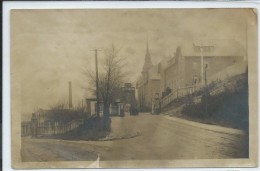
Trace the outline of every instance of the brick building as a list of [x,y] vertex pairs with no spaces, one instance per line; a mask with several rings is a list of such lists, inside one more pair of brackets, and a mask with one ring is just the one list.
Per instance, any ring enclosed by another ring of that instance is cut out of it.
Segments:
[[[199,41],[177,47],[175,54],[166,63],[163,68],[160,69],[161,85],[161,89],[160,91],[161,95],[165,92],[170,89],[172,91],[179,88],[196,85],[200,84],[201,85],[205,84],[205,73],[208,79],[214,76],[222,71],[228,67],[237,65],[242,63],[246,65],[244,62],[244,58],[246,54],[244,47],[234,40],[213,40],[209,41]],[[222,79],[220,75],[219,78],[215,77],[215,79]],[[160,63],[158,66],[162,65]],[[243,69],[246,67],[242,67]]]

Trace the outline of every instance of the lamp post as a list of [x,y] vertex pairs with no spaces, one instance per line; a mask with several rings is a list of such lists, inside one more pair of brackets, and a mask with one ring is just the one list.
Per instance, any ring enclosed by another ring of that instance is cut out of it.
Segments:
[[204,66],[203,51],[203,46],[200,46],[200,50],[201,60],[201,81],[203,85],[204,78],[203,77],[203,72],[204,74],[203,70]]
[[208,112],[208,94],[209,96],[207,81],[207,72],[208,64],[205,64],[205,73],[204,71],[205,77],[205,112],[206,116]]
[[204,70],[205,75],[204,80],[205,78],[205,85],[207,88],[207,72],[208,64],[205,64],[205,70],[204,68],[205,72]]

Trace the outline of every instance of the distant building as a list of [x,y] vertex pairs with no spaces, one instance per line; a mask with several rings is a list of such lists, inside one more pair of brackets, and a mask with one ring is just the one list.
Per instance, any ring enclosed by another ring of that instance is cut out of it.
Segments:
[[31,122],[32,121],[25,121],[21,123],[21,135],[22,137],[26,136],[30,136],[31,134],[32,129]]
[[160,76],[158,71],[158,67],[157,65],[155,66],[152,64],[151,57],[149,49],[148,40],[146,50],[145,60],[142,71],[141,75],[138,80],[136,85],[137,89],[138,99],[138,105],[140,109],[140,111],[152,111],[153,107],[153,102],[156,95],[160,90]]
[[38,127],[39,126],[37,117],[35,113],[33,113],[31,119],[31,123],[30,121],[31,125],[31,133],[32,137],[36,137],[38,134],[38,130],[39,132]]
[[121,86],[120,93],[120,99],[121,103],[124,103],[126,113],[127,112],[128,112],[131,105],[138,105],[136,104],[135,91],[135,87],[133,87],[131,83],[125,83],[125,84],[122,88]]

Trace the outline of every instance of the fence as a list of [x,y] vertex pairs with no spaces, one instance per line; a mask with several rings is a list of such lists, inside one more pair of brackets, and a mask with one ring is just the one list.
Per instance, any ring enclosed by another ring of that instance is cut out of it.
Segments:
[[74,120],[65,124],[60,122],[55,122],[51,123],[51,122],[44,123],[40,123],[38,126],[37,135],[56,135],[63,134],[77,128],[81,125],[82,125],[84,121],[82,120]]
[[82,119],[78,119],[80,120],[74,120],[65,124],[61,122],[54,122],[50,121],[42,122],[33,122],[33,120],[30,124],[30,126],[28,126],[28,123],[26,126],[22,125],[22,131],[21,129],[22,135],[23,136],[35,136],[33,137],[39,136],[43,136],[58,135],[66,133],[73,130],[77,128],[84,123],[84,120]]
[[[224,81],[212,81],[210,85],[209,83],[209,90],[210,95],[213,95],[218,94],[225,91],[226,89],[230,89],[232,90],[241,86],[244,85],[247,80],[246,79],[246,74],[239,74],[241,75],[234,76],[229,78]],[[176,99],[195,93],[198,93],[199,91],[203,92],[205,88],[205,86],[200,85],[197,86],[191,86],[180,88],[179,88],[175,90],[167,96],[162,99],[161,102],[161,107],[164,108]],[[201,95],[198,95],[193,98],[194,102],[197,103],[201,101],[202,94],[203,93],[200,93]]]
[[161,103],[161,107],[163,108],[173,101],[174,100],[185,96],[189,94],[191,94],[198,90],[198,86],[187,86],[189,87],[178,88],[176,89],[167,96],[162,99]]

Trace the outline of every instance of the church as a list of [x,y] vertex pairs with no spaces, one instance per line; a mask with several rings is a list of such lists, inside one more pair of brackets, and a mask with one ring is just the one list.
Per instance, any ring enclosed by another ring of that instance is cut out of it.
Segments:
[[153,109],[155,98],[159,95],[160,89],[160,75],[158,71],[158,65],[153,65],[152,62],[149,47],[148,41],[147,41],[145,58],[143,68],[140,76],[136,84],[138,101],[138,106],[140,111],[143,112],[152,112],[153,114]]

